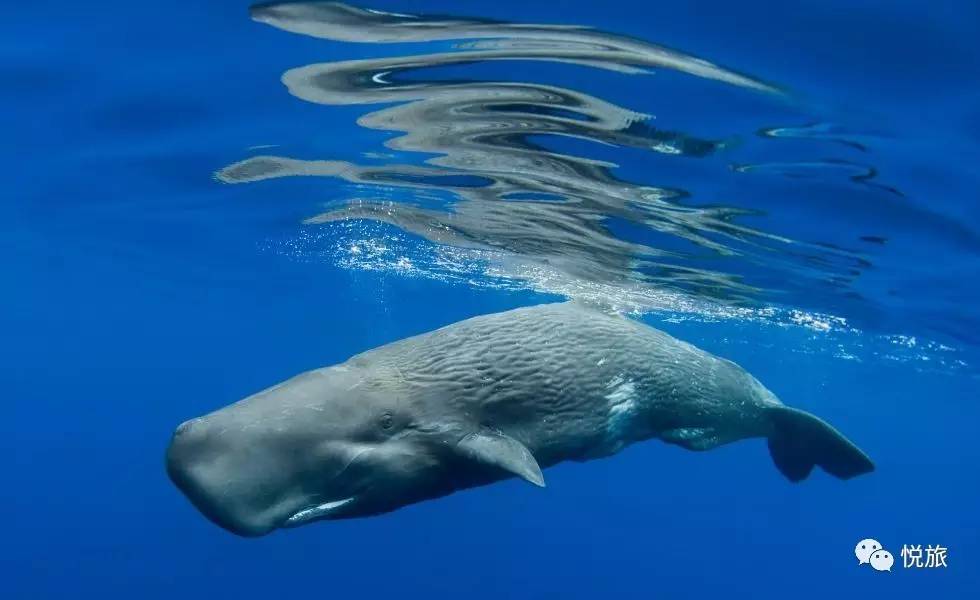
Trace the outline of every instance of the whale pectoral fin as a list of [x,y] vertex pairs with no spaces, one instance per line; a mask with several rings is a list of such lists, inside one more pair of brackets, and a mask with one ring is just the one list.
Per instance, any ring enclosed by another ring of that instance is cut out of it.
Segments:
[[874,470],[874,465],[870,458],[848,439],[827,423],[810,413],[789,407],[781,406],[772,408],[770,415],[773,422],[773,430],[768,439],[769,451],[776,466],[783,475],[793,483],[807,478],[814,466],[820,466],[823,470],[840,479],[848,479]]
[[500,468],[533,484],[540,487],[545,487],[543,475],[536,460],[530,451],[525,445],[513,438],[498,432],[487,430],[467,435],[458,443],[457,450],[464,456],[484,464]]

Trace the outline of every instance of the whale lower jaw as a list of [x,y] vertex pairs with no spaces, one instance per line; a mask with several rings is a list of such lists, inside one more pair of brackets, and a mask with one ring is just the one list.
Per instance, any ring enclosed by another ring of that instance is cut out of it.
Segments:
[[299,511],[290,517],[283,523],[282,527],[295,527],[316,520],[328,517],[342,507],[347,505],[355,500],[354,496],[345,499],[328,502],[313,506]]

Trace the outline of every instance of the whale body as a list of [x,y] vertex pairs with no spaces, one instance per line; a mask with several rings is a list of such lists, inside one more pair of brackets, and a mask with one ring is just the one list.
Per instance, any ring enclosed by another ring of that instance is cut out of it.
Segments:
[[872,460],[831,426],[809,413],[786,406],[743,368],[634,320],[570,303],[543,305],[473,318],[359,354],[341,364],[309,371],[207,415],[184,423],[175,430],[165,460],[170,478],[206,517],[233,533],[250,537],[315,521],[376,515],[461,490],[516,476],[544,487],[543,469],[563,461],[583,461],[612,455],[631,443],[654,438],[694,450],[706,450],[741,439],[764,437],[777,469],[793,483],[807,477],[815,466],[842,480],[874,470]]

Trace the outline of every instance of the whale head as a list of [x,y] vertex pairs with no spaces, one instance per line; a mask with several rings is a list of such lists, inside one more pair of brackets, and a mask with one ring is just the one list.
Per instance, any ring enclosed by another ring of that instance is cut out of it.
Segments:
[[261,536],[274,530],[319,520],[373,515],[453,491],[446,473],[451,469],[457,441],[467,433],[446,418],[428,419],[414,408],[414,403],[382,377],[367,378],[357,367],[337,366],[307,372],[208,415],[185,422],[176,428],[166,453],[166,469],[173,482],[206,517],[227,530],[243,536]]
[[227,530],[242,536],[261,536],[280,528],[294,527],[321,520],[370,516],[515,475],[541,487],[545,482],[536,459],[522,442],[497,430],[489,429],[452,409],[436,390],[406,382],[399,370],[390,371],[361,358],[340,365],[310,371],[209,414],[181,424],[174,433],[166,453],[166,468],[171,479],[203,515]]

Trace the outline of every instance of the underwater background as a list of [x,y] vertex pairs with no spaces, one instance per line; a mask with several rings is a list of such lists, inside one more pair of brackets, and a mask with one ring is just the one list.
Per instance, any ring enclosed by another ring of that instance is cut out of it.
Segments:
[[[975,598],[980,590],[980,446],[977,442],[980,326],[980,169],[980,5],[971,1],[522,2],[374,1],[369,5],[251,5],[246,2],[40,2],[6,6],[0,37],[3,190],[0,355],[3,544],[0,553],[3,598],[405,598],[788,597]],[[697,454],[651,440],[607,459],[550,468],[543,491],[514,479],[367,519],[319,523],[257,539],[236,538],[203,519],[169,482],[162,455],[175,426],[305,370],[339,362],[358,352],[472,316],[567,298],[612,307],[743,366],[787,403],[826,418],[876,460],[876,472],[844,483],[821,473],[791,485],[773,467],[762,439]],[[947,567],[906,569],[899,554],[904,544],[948,548]],[[874,537],[896,556],[891,573],[857,564],[854,545]]]

